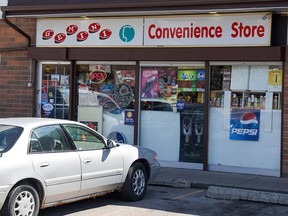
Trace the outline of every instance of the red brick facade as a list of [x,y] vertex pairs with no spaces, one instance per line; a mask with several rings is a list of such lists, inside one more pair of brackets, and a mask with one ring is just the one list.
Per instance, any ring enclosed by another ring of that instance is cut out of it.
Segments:
[[[0,20],[0,27],[1,31],[0,38],[0,56],[1,60],[0,69],[0,108],[0,117],[33,116],[34,99],[33,88],[27,86],[32,78],[31,60],[27,59],[27,53],[24,47],[27,46],[27,39],[8,25],[2,20]],[[16,24],[21,29],[32,37],[32,41],[35,41],[36,25],[36,19],[10,19],[11,22]]]

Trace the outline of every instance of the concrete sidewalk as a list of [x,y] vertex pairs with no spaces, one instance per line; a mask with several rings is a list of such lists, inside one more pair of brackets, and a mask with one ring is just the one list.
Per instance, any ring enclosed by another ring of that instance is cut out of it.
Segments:
[[241,200],[245,200],[277,204],[288,205],[288,178],[282,178],[265,176],[245,174],[230,173],[207,171],[203,171],[188,169],[173,168],[161,167],[160,172],[156,179],[150,184],[157,185],[179,187],[191,187],[208,189],[206,195],[211,198]]

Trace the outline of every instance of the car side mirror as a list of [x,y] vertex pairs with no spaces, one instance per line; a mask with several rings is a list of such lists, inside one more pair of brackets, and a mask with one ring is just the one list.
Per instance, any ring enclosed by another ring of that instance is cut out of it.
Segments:
[[107,142],[107,148],[112,148],[117,146],[116,142],[114,140],[110,139],[108,139]]

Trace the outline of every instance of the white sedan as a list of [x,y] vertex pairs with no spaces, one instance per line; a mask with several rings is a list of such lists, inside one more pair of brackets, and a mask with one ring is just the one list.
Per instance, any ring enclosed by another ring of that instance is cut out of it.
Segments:
[[81,123],[66,120],[35,118],[1,118],[0,124],[0,214],[7,216],[38,216],[39,209],[102,195],[115,191],[119,191],[124,199],[131,201],[141,200],[145,194],[148,182],[153,180],[159,172],[160,166],[155,152],[151,150],[126,144],[119,144],[105,137]]

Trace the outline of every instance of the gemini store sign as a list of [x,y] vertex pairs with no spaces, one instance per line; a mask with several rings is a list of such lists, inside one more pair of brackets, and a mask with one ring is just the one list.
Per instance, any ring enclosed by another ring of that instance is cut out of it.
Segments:
[[87,19],[39,19],[37,22],[37,46],[42,47],[117,47],[156,47],[163,46],[167,47],[184,46],[200,47],[215,46],[270,46],[271,24],[271,16],[264,13],[258,13],[256,14],[243,14],[239,15],[233,14],[228,15],[184,16],[141,18],[129,18],[99,19],[95,18]]

